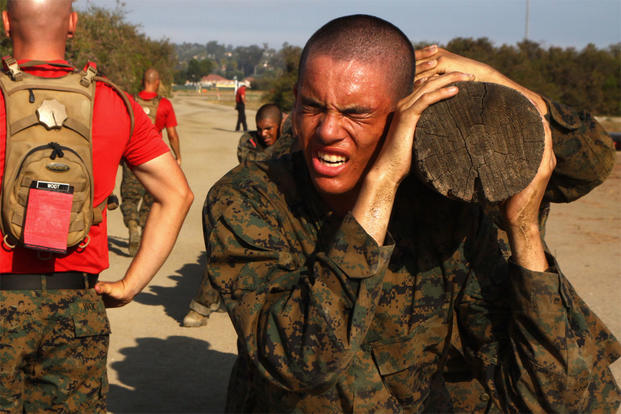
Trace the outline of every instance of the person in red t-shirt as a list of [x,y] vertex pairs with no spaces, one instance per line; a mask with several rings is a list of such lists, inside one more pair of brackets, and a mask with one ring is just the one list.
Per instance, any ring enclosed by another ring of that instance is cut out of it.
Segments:
[[[116,172],[121,158],[131,165],[135,174],[153,196],[155,201],[143,234],[142,246],[121,280],[112,282],[97,281],[97,275],[108,266],[108,247],[105,210],[102,222],[89,228],[90,243],[84,249],[70,248],[66,254],[43,257],[36,252],[19,246],[11,249],[4,245],[0,249],[0,318],[2,322],[0,340],[0,412],[104,412],[107,388],[106,363],[110,329],[105,307],[118,307],[129,303],[150,281],[170,253],[193,197],[182,172],[142,109],[130,98],[130,109],[116,90],[102,82],[96,82],[92,126],[94,198],[93,205],[100,205],[113,190]],[[7,0],[7,10],[2,13],[4,27],[13,44],[13,55],[20,64],[37,60],[36,66],[21,69],[41,78],[65,76],[71,69],[53,66],[58,63],[66,63],[64,56],[66,39],[74,34],[77,23],[77,14],[71,10],[72,0]],[[0,171],[4,171],[5,145],[7,137],[5,99],[0,93]],[[132,110],[135,122],[132,131],[128,109]]]
[[246,98],[246,85],[242,85],[237,89],[235,99],[236,97],[236,109],[238,113],[237,121],[235,131],[240,131],[240,124],[243,125],[243,131],[248,131],[246,120],[245,110]]
[[[179,138],[176,128],[177,122],[171,102],[167,99],[157,94],[160,84],[160,76],[157,70],[149,67],[145,72],[143,79],[143,91],[134,97],[154,124],[161,137],[163,128],[166,128],[169,142],[178,164],[181,165],[181,158]],[[153,198],[136,178],[125,162],[123,166],[123,177],[121,187],[121,209],[125,226],[129,229],[129,256],[135,256],[140,244],[140,229],[144,227],[153,202]]]

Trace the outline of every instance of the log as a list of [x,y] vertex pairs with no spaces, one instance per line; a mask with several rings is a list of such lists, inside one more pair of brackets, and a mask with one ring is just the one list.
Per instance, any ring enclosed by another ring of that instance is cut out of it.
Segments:
[[542,158],[544,143],[544,130],[540,114],[535,107],[525,96],[510,88],[496,84],[480,82],[461,82],[456,84],[460,90],[456,96],[429,106],[423,113],[417,124],[413,152],[413,167],[419,178],[447,197],[472,202],[497,202],[505,200],[525,188],[534,177]]

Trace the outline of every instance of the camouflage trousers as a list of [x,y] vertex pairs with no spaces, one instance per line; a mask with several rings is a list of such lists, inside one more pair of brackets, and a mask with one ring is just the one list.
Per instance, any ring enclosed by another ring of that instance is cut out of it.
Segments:
[[22,290],[0,291],[0,412],[18,413],[27,412],[100,413],[106,412],[105,399],[108,387],[106,365],[110,328],[103,301],[93,289],[64,289],[60,290]]
[[192,300],[189,305],[189,308],[204,316],[209,316],[212,312],[219,311],[226,311],[222,308],[223,304],[221,301],[219,294],[213,286],[205,271],[197,294]]
[[153,202],[153,197],[146,190],[127,165],[123,163],[122,171],[123,173],[121,187],[121,209],[125,226],[129,228],[129,222],[133,220],[137,222],[142,227],[144,227]]

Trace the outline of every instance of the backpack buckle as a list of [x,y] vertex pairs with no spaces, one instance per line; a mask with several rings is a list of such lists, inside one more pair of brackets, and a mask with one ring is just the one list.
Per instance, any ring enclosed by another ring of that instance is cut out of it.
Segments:
[[21,81],[23,78],[23,73],[19,67],[18,63],[17,63],[16,59],[11,56],[7,56],[2,59],[5,66],[8,70],[11,77],[14,81]]
[[91,64],[87,64],[87,65],[81,72],[82,77],[80,81],[81,85],[85,87],[89,87],[96,76],[97,75],[97,71],[95,67]]

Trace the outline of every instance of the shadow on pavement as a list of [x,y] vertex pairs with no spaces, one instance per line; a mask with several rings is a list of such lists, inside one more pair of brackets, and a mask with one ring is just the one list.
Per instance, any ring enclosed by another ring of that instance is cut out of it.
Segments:
[[227,129],[216,127],[212,127],[213,130],[228,132],[236,133],[241,134],[245,131],[236,131],[232,129]]
[[130,257],[128,253],[128,239],[115,236],[108,236],[108,250],[113,253],[119,256]]
[[108,396],[108,410],[113,413],[216,413],[223,412],[229,375],[236,356],[232,354],[211,350],[208,342],[198,339],[181,336],[171,336],[166,339],[154,338],[138,338],[136,347],[120,349],[120,353],[125,356],[123,361],[112,362],[111,367],[117,372],[119,382],[128,388],[111,384]]
[[168,278],[177,282],[175,286],[170,287],[164,286],[149,286],[148,291],[144,291],[135,297],[134,301],[142,304],[154,306],[163,306],[166,314],[181,324],[188,309],[189,302],[193,299],[197,292],[204,273],[206,258],[206,252],[203,251],[197,259],[196,263],[186,263],[180,269],[176,270],[177,274],[168,276]]

